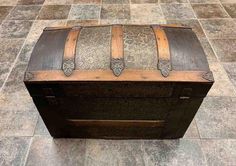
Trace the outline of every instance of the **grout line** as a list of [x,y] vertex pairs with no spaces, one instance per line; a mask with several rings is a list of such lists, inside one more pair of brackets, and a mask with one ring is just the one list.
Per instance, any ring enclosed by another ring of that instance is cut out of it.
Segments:
[[36,16],[35,20],[38,20],[38,18],[40,14],[43,7],[43,5],[42,5],[39,11],[37,16]]
[[203,156],[206,166],[208,166],[208,163],[206,155],[203,149],[203,143],[201,138],[200,141],[200,148],[202,152]]
[[195,124],[197,129],[197,134],[198,132],[199,139],[201,139],[200,131],[199,130],[196,119],[195,118],[196,114],[194,117]]
[[[158,4],[159,7],[162,14],[163,18],[164,19],[166,24],[167,24],[167,18],[166,18],[162,9],[162,8],[161,4]],[[159,2],[159,1],[158,0],[158,2]]]
[[[2,23],[9,20],[7,19],[10,15],[10,13],[16,8],[16,4],[15,6],[12,6],[12,10],[11,8],[9,12],[2,21],[0,25],[4,24]],[[0,26],[0,28],[1,28],[1,27]],[[1,36],[0,35],[0,37],[1,37]]]
[[228,16],[230,19],[231,17],[228,13],[220,1],[220,5]]
[[189,3],[191,9],[196,19],[198,19],[198,18],[193,8],[191,2],[190,4],[190,0],[187,0]]
[[103,3],[103,0],[101,0],[100,5],[100,9],[98,21],[98,25],[101,25],[101,15]]
[[31,137],[30,140],[29,146],[25,156],[23,165],[26,166],[26,164],[28,157],[31,147],[33,141],[33,137]]
[[69,18],[70,16],[73,5],[72,3],[70,6],[70,9],[67,16],[66,23],[66,27],[69,19],[70,20]]

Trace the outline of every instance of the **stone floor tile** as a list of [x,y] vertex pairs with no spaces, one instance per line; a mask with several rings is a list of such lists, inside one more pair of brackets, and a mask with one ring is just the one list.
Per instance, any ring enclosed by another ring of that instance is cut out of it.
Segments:
[[[29,120],[29,124],[35,124],[36,126],[37,118],[35,114],[37,113],[36,108],[28,92],[24,86],[23,81],[20,86],[15,84],[9,87],[3,87],[3,89],[0,95],[0,101],[1,109],[7,113],[1,112],[10,119],[11,118],[13,118],[13,116],[16,116],[15,120],[16,122],[15,124],[9,124],[16,128],[17,129],[22,129],[23,131],[27,131],[24,128],[24,123],[23,126],[19,126],[24,122],[21,120],[21,116],[25,116],[25,120]],[[33,128],[29,128],[30,136],[35,126],[31,127]],[[19,122],[17,122],[17,117],[18,119],[19,117]],[[6,121],[6,123],[10,123],[12,122]],[[7,130],[4,132],[12,132]],[[5,111],[9,110],[11,111],[7,112]],[[16,91],[12,91],[15,89],[16,89]],[[19,124],[18,126],[16,125]],[[31,126],[26,126],[29,127]]]
[[199,40],[202,46],[207,57],[208,62],[216,62],[218,61],[212,48],[210,44],[206,38],[200,38]]
[[13,6],[17,4],[17,1],[15,0],[0,0],[0,6]]
[[[35,114],[37,111],[32,99],[29,94],[22,81],[20,85],[13,84],[12,86],[4,87],[3,88],[0,94],[0,100],[1,110],[11,110],[12,112],[15,111],[16,113],[20,110],[21,112],[26,111],[24,112],[31,111],[35,111]],[[14,90],[15,88],[15,92]]]
[[83,20],[92,19],[99,19],[100,12],[101,8],[99,5],[73,5],[70,12],[69,19],[85,19]]
[[29,5],[31,6],[16,6],[10,13],[7,18],[7,19],[12,20],[34,20],[37,16],[41,8],[42,7],[37,5],[33,6]]
[[12,8],[12,6],[0,6],[0,20],[6,19],[5,18],[10,12]]
[[205,140],[201,140],[202,145],[202,149],[206,157],[206,158],[208,165],[209,166],[231,166],[235,165],[236,161],[236,140],[232,139],[226,140],[228,139],[211,140],[207,139]]
[[212,44],[213,48],[215,51],[218,58],[221,62],[236,62],[236,39],[217,39],[213,40],[210,40],[210,41]]
[[103,5],[101,11],[101,19],[109,19],[113,20],[118,19],[130,19],[130,6],[128,5]]
[[161,4],[162,3],[188,3],[188,0],[159,0]]
[[0,165],[3,166],[23,166],[25,161],[30,142],[30,138],[22,137],[0,137]]
[[114,24],[132,24],[132,20],[130,19],[101,19],[100,22],[101,25]]
[[194,138],[199,139],[199,136],[198,129],[194,118],[187,130],[183,138]]
[[232,18],[236,18],[236,0],[234,4],[223,4],[223,5],[225,9]]
[[33,136],[34,132],[38,117],[38,113],[34,110],[35,111],[14,110],[6,110],[0,109],[0,114],[1,118],[0,123],[0,137],[3,136]]
[[[21,64],[28,64],[28,62],[30,58],[31,54],[36,43],[37,42],[33,41],[26,39],[26,40],[23,47],[22,48],[20,53],[16,62],[16,65]],[[23,73],[18,73],[18,75],[21,74],[21,75],[24,74],[24,68],[21,72],[23,71]],[[10,78],[11,80],[11,74],[9,78]],[[15,76],[12,77],[13,79]],[[14,71],[14,68],[13,69]],[[23,80],[23,77],[22,78]]]
[[229,17],[228,15],[220,4],[192,4],[193,9],[196,14],[197,17],[200,18],[225,18]]
[[40,115],[39,116],[38,120],[35,130],[34,135],[37,136],[46,136],[51,137],[49,132],[45,125],[45,124],[42,119]]
[[52,27],[65,26],[66,24],[66,20],[35,20],[33,24],[29,33],[27,37],[27,41],[32,42],[36,42],[39,38],[42,33],[44,28],[47,27]]
[[129,0],[102,0],[102,3],[105,4],[129,4]]
[[43,4],[45,0],[18,0],[17,5],[42,5]]
[[150,165],[148,166],[160,165],[205,165],[204,158],[200,146],[199,140],[186,140],[168,140],[164,141],[142,140],[87,140],[86,145],[86,165],[96,165],[100,166],[108,165],[106,166],[114,165],[118,165],[122,166],[129,165]]
[[69,5],[44,5],[41,10],[37,19],[40,20],[48,20],[63,19],[67,19],[71,6]]
[[6,62],[13,63],[23,44],[24,40],[22,39],[1,39],[0,37],[0,63],[4,63]]
[[200,20],[200,21],[205,32],[208,37],[209,38],[213,39],[217,39],[236,38],[236,30],[235,32],[236,27],[236,23],[231,19],[212,19],[208,20]]
[[161,10],[160,6],[155,4],[132,4],[130,7],[131,18],[132,22],[141,23],[148,23],[153,24],[160,20],[164,20],[164,17]]
[[213,3],[220,3],[220,1],[218,0],[189,0],[191,4],[192,3],[208,3],[206,4]]
[[147,165],[155,165],[171,166],[175,165],[188,166],[204,166],[206,165],[206,161],[204,157],[204,155],[201,149],[201,147],[200,140],[196,139],[180,139],[178,140],[173,140],[153,141],[145,141],[143,146],[142,149],[144,149],[144,156],[146,160]]
[[235,0],[220,0],[222,4],[223,3],[235,3]]
[[74,165],[84,165],[85,153],[86,142],[85,140],[75,139],[54,139],[47,137],[34,137],[33,141],[31,145],[26,165],[29,166],[34,166],[36,162],[38,166],[39,165],[46,165],[55,166]]
[[122,166],[129,165],[145,165],[145,160],[144,153],[142,148],[143,142],[142,140],[100,140],[96,139],[98,140],[87,140],[86,143],[86,148],[85,165],[92,166],[114,166],[118,165]]
[[68,20],[67,22],[67,26],[76,26],[80,25],[83,26],[98,25],[99,23],[99,21],[97,20]]
[[164,15],[166,19],[190,19],[195,18],[195,17],[190,4],[184,3],[180,4],[161,4],[161,7]]
[[5,21],[1,24],[0,29],[0,37],[5,38],[25,38],[30,30],[32,23],[32,21],[18,20],[8,20],[10,21]]
[[149,3],[158,3],[158,0],[131,0],[131,3],[136,4]]
[[228,76],[233,84],[234,84],[234,85],[236,89],[236,63],[223,63],[223,66],[226,71],[228,75]]
[[200,38],[204,38],[205,36],[205,35],[202,29],[200,24],[199,23],[197,19],[189,19],[185,20],[167,20],[167,23],[170,24],[183,24],[184,26],[191,27],[194,32],[195,32],[199,39]]
[[200,108],[195,117],[200,136],[202,138],[221,138],[228,139],[232,138],[235,139],[236,137],[236,115],[235,111],[236,105],[236,98],[226,97],[209,97],[205,98]]
[[236,96],[236,93],[233,85],[230,81],[227,75],[227,74],[224,69],[219,63],[215,62],[214,63],[210,63],[210,68],[213,73],[215,81],[208,94],[208,96],[229,96],[233,97]]
[[68,5],[72,4],[74,0],[45,0],[44,4],[47,5]]
[[103,0],[73,0],[73,4],[101,4],[101,1]]

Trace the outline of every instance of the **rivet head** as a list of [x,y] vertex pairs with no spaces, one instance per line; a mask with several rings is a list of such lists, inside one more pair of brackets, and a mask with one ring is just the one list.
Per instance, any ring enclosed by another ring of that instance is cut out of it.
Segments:
[[25,75],[25,77],[24,77],[26,81],[32,80],[34,76],[33,77],[33,73],[29,72],[26,72]]

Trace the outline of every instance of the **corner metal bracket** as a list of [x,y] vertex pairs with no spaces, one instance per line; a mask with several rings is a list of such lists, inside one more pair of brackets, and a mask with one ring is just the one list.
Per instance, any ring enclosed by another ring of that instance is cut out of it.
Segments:
[[210,71],[205,73],[202,75],[202,79],[203,78],[206,80],[213,82],[214,80],[213,73]]
[[26,81],[28,81],[32,79],[33,79],[34,76],[33,73],[29,72],[26,72],[24,77]]

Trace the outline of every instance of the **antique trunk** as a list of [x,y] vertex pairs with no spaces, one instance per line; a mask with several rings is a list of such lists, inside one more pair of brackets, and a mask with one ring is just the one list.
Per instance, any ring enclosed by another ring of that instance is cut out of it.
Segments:
[[25,75],[24,82],[38,110],[50,133],[54,137],[108,138],[158,138],[162,139],[182,137],[187,129],[204,98],[214,82],[205,54],[196,36],[191,28],[177,25],[105,25],[103,26],[81,27],[67,27],[45,28],[32,53]]

